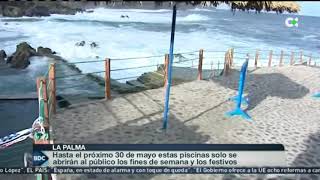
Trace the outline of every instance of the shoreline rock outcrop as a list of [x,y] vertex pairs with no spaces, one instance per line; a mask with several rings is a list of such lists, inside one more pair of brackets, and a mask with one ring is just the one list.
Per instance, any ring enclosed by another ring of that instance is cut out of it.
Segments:
[[42,6],[35,6],[31,8],[26,10],[25,13],[25,15],[30,17],[35,16],[50,16],[50,11],[48,7]]
[[82,42],[78,42],[74,45],[77,46],[83,46],[87,43],[84,41],[80,41]]
[[96,42],[92,42],[90,45],[91,48],[97,48],[98,46],[98,44]]
[[76,7],[64,2],[57,2],[53,1],[49,2],[43,1],[45,2],[37,1],[21,1],[17,2],[13,1],[7,1],[5,2],[0,2],[0,14],[4,16],[10,17],[33,16],[50,16],[50,14],[66,14],[73,15],[77,13],[78,12],[83,12],[84,10],[79,5],[77,6]]
[[49,48],[47,48],[40,46],[37,48],[37,55],[40,56],[50,56],[54,54],[56,53],[54,52]]
[[5,63],[5,59],[7,56],[6,52],[4,50],[0,50],[0,64],[4,64]]
[[[23,69],[27,68],[30,63],[30,61],[29,59],[34,56],[44,56],[59,60],[63,59],[59,56],[55,55],[57,53],[48,48],[40,46],[37,49],[37,50],[32,47],[26,42],[22,42],[16,46],[16,50],[13,54],[8,57],[6,63],[10,65],[10,67],[19,69]],[[0,62],[5,59],[7,55],[5,53],[2,49],[0,52]]]
[[8,57],[7,62],[8,63],[10,63],[11,67],[19,69],[23,69],[27,67],[30,63],[29,58],[36,55],[36,50],[30,46],[27,42],[22,42],[16,46],[16,50],[12,55]]
[[[130,9],[171,9],[172,2],[168,1],[168,2],[162,1],[164,2],[144,1],[146,2],[138,1],[90,1],[42,1],[4,1],[0,3],[0,15],[10,17],[33,16],[50,16],[50,14],[62,14],[73,15],[78,12],[82,12],[91,13],[95,11],[91,10],[98,7],[110,8],[115,9],[123,9],[121,8]],[[181,2],[176,2],[179,3],[179,9],[184,9],[195,8],[195,6],[189,3]],[[123,18],[129,18],[129,15],[124,15]]]

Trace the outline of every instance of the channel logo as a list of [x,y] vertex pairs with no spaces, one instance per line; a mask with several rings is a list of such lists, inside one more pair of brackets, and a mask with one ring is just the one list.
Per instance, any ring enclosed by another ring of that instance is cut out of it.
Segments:
[[35,151],[37,152],[33,152],[33,165],[36,166],[46,166],[48,163],[48,157],[46,155],[39,151]]
[[288,17],[287,19],[286,17],[285,24],[287,27],[298,27],[298,18],[296,17],[297,18]]

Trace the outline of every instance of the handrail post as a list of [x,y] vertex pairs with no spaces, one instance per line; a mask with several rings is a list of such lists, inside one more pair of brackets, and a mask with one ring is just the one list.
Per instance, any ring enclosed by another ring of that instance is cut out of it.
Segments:
[[300,54],[300,62],[302,65],[303,61],[303,51],[301,49]]
[[[44,126],[47,132],[50,132],[49,131],[49,114],[48,103],[47,86],[46,88],[47,84],[46,79],[43,77],[38,77],[37,80],[37,94],[39,98],[40,83],[41,84],[42,82],[42,87],[43,87],[42,89],[44,105]],[[50,134],[48,133],[48,140],[50,140]]]
[[37,93],[37,97],[39,97],[39,92],[40,94],[39,90],[41,81],[41,77],[37,77],[36,82]]
[[292,65],[294,64],[294,53],[293,50],[291,54],[290,65]]
[[271,67],[272,59],[273,52],[274,51],[270,50],[269,57],[268,67]]
[[[48,83],[44,77],[38,77],[36,81],[37,89],[37,91],[38,99],[40,94],[40,88],[42,83],[42,90],[44,105],[44,124],[43,124],[48,136],[46,140],[41,140],[33,139],[33,144],[49,144],[51,143],[50,138],[50,134],[49,117],[50,117],[49,114],[48,100],[47,83]],[[51,180],[51,175],[49,174],[36,174],[37,179],[39,180],[43,180],[43,179],[47,180]],[[49,82],[52,72],[52,67],[50,67],[49,71]],[[39,111],[41,111],[41,109],[39,106]],[[54,98],[56,98],[55,95]],[[39,101],[40,99],[39,98],[38,100]],[[50,72],[51,70],[51,74]],[[52,83],[54,83],[53,81]]]
[[202,80],[202,71],[203,57],[203,49],[200,49],[199,52],[199,57],[198,72],[198,80]]
[[230,56],[230,51],[228,50],[225,54],[224,68],[223,75],[225,76],[229,74],[230,64],[230,58],[229,54]]
[[41,78],[42,83],[43,87],[43,91],[44,107],[44,112],[45,122],[45,126],[48,127],[49,125],[49,115],[48,100],[47,84],[47,80],[45,78]]
[[111,59],[107,58],[105,60],[105,98],[106,100],[110,100],[111,98],[111,86],[110,79],[111,81],[110,72],[110,60]]
[[49,81],[51,81],[50,97],[54,99],[51,100],[52,104],[53,105],[49,105],[53,108],[52,111],[55,115],[56,111],[56,81],[55,77],[56,77],[55,63],[51,63],[49,69],[50,69],[49,74]]
[[169,58],[169,54],[165,54],[164,67],[164,87],[166,87],[168,76],[168,72]]
[[283,64],[283,59],[284,53],[282,49],[281,52],[279,64],[280,68]]
[[233,60],[234,56],[234,48],[231,48],[231,55],[230,62],[230,66],[233,66],[233,62],[234,58]]
[[256,69],[258,65],[257,66],[258,62],[259,56],[259,49],[256,50],[255,60],[254,65]]
[[221,75],[219,74],[220,66],[220,61],[218,59],[217,70],[217,74],[216,72],[217,76]]
[[311,66],[312,54],[311,52],[309,59],[308,65]]

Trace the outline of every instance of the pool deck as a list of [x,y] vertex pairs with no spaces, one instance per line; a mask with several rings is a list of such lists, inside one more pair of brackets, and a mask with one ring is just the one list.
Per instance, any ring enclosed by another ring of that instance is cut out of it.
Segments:
[[[169,126],[166,132],[160,130],[162,123],[165,89],[160,88],[117,97],[109,101],[102,100],[92,101],[80,104],[76,104],[64,109],[60,109],[51,121],[55,143],[131,143],[135,144],[144,143],[216,143],[280,143],[285,145],[287,162],[289,166],[320,166],[320,99],[311,97],[316,90],[320,90],[320,70],[316,68],[299,65],[299,66],[263,68],[248,71],[245,93],[249,95],[250,104],[247,108],[247,112],[253,118],[252,123],[239,117],[226,117],[225,113],[232,110],[236,104],[227,99],[237,94],[239,72],[235,70],[227,77],[214,78],[208,81],[200,80],[173,86],[170,98],[170,111]],[[166,179],[231,179],[237,178],[257,179],[255,178],[266,179],[271,175],[250,176],[240,175],[141,175],[137,176],[129,175],[59,175],[58,179],[151,179],[155,180]],[[319,176],[312,175],[306,178],[319,178]],[[289,178],[298,178],[290,174]]]

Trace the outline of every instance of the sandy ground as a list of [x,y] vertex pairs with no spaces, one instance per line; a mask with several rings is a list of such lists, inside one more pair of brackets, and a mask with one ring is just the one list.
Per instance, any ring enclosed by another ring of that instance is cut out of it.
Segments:
[[[247,76],[246,91],[250,99],[250,104],[247,108],[247,112],[253,117],[253,122],[249,122],[237,117],[227,118],[224,114],[234,108],[235,103],[226,99],[235,95],[239,76],[239,72],[235,69],[230,76],[215,78],[208,81],[195,81],[172,87],[170,103],[170,112],[169,129],[166,133],[159,131],[162,121],[164,98],[164,88],[155,89],[115,98],[110,101],[94,101],[83,104],[73,105],[66,109],[59,110],[56,116],[51,122],[53,127],[55,143],[283,143],[286,149],[287,162],[289,166],[320,166],[320,99],[311,98],[312,93],[320,89],[320,72],[318,68],[302,66],[284,67],[263,68],[249,71]],[[139,180],[150,179],[154,180],[171,179],[239,179],[267,179],[271,176],[261,175],[257,176],[235,175],[142,175],[138,176],[122,175],[60,175],[58,179],[135,179]],[[315,175],[304,176],[292,175],[278,177],[278,179],[320,179]]]

